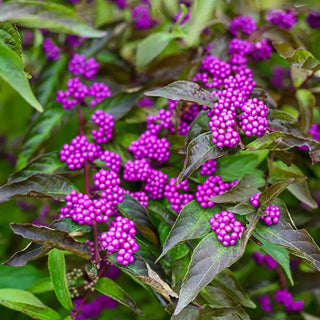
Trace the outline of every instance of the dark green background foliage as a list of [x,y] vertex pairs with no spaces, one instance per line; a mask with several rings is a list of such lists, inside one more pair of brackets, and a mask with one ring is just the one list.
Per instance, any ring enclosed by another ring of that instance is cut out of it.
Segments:
[[[135,257],[135,262],[126,267],[119,265],[122,272],[119,279],[100,278],[94,286],[93,297],[103,293],[121,303],[115,310],[104,310],[98,319],[150,319],[154,320],[233,319],[288,319],[320,320],[320,250],[316,243],[320,243],[320,221],[318,205],[320,194],[320,143],[311,139],[308,132],[312,123],[320,123],[319,71],[320,67],[320,29],[310,29],[304,20],[308,10],[319,5],[318,1],[302,1],[300,20],[291,32],[271,27],[264,36],[272,41],[274,50],[270,60],[249,63],[257,85],[254,94],[267,102],[270,108],[268,116],[270,127],[278,129],[259,138],[243,138],[244,148],[220,149],[212,144],[206,113],[200,113],[192,124],[187,136],[170,136],[172,158],[163,170],[168,176],[191,180],[193,192],[204,179],[198,170],[205,161],[216,158],[218,163],[217,174],[225,181],[241,180],[234,188],[214,199],[215,207],[204,210],[195,200],[187,204],[178,216],[171,208],[167,200],[150,201],[147,209],[127,194],[118,208],[123,215],[135,221],[139,230],[137,238],[140,248]],[[98,273],[83,242],[87,238],[92,239],[91,227],[76,225],[71,219],[55,220],[65,196],[73,189],[84,192],[83,170],[70,172],[65,164],[59,160],[59,149],[78,134],[77,113],[64,110],[55,101],[56,91],[64,88],[68,79],[67,64],[71,54],[66,46],[58,61],[47,61],[42,51],[44,37],[39,28],[47,29],[56,42],[62,44],[67,33],[88,38],[76,52],[98,60],[100,67],[97,80],[108,84],[113,95],[98,106],[115,117],[115,138],[105,146],[108,150],[120,153],[123,163],[133,158],[127,148],[145,129],[146,116],[165,106],[168,98],[205,104],[211,108],[216,99],[210,93],[191,81],[205,54],[204,47],[213,42],[212,54],[224,60],[229,41],[228,22],[237,15],[251,15],[258,22],[268,9],[290,4],[286,1],[252,1],[194,0],[191,9],[191,19],[183,26],[173,23],[173,16],[179,9],[178,0],[151,0],[151,12],[161,22],[148,31],[134,30],[129,10],[119,11],[113,3],[104,0],[84,1],[77,5],[61,0],[53,1],[6,1],[0,8],[0,251],[1,263],[8,262],[0,267],[0,313],[2,319],[68,319],[73,306],[66,274],[76,267],[87,271],[87,280]],[[236,213],[247,229],[236,246],[224,247],[210,230],[209,217],[225,209]],[[296,300],[305,300],[304,312],[287,315],[279,308],[270,316],[259,307],[258,297],[271,294],[285,284]],[[277,225],[267,227],[259,222],[262,212],[272,201],[281,208],[282,218]],[[251,254],[256,250],[269,254],[279,262],[279,267],[272,271],[255,264]],[[273,67],[283,67],[289,75],[283,88],[276,88],[271,81]],[[145,94],[153,98],[155,109],[137,107],[137,103]],[[50,228],[32,225],[44,209],[48,211],[46,223]],[[260,190],[260,209],[253,208],[247,199]],[[33,32],[33,41],[26,45],[23,41],[29,32]],[[86,294],[81,278],[78,283],[82,297]],[[89,171],[92,175],[101,164],[97,162]],[[83,113],[87,119],[92,112],[88,108]],[[307,151],[298,150],[301,145],[307,145]],[[114,255],[107,259],[116,264]],[[297,265],[291,271],[290,263]]]

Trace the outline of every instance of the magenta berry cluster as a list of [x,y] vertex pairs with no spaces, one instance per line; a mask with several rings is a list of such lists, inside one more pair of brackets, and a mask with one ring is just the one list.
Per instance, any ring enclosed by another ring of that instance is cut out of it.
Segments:
[[135,161],[128,160],[126,164],[124,166],[123,178],[128,181],[144,181],[149,177],[151,168],[150,163],[145,159],[141,159],[139,160],[133,160]]
[[140,4],[133,8],[131,13],[135,28],[139,30],[146,30],[152,28],[156,23],[156,21],[152,18],[150,14],[150,10],[149,6],[144,4]]
[[101,150],[100,146],[94,144],[89,142],[86,136],[77,136],[71,141],[71,145],[65,144],[60,151],[60,160],[67,163],[69,169],[73,170],[82,168],[86,160],[92,161],[100,156]]
[[90,102],[90,106],[93,108],[94,107],[101,102],[106,98],[111,96],[111,93],[109,87],[105,84],[101,82],[94,82],[90,87],[88,90],[88,94],[87,95],[93,98]]
[[144,187],[144,191],[147,193],[150,198],[155,200],[160,199],[163,197],[164,189],[167,183],[168,175],[159,170],[153,169],[151,169],[148,177],[146,180]]
[[152,160],[156,160],[159,162],[164,162],[169,160],[170,155],[169,148],[170,144],[166,137],[160,138],[153,134],[149,131],[145,131],[139,138],[138,140],[132,142],[128,149],[133,154],[136,159],[148,158]]
[[[269,226],[273,224],[277,224],[279,222],[281,214],[280,209],[279,207],[272,204],[271,204],[263,211],[268,215],[264,216],[261,216],[260,219],[262,220]],[[260,193],[257,193],[250,197],[250,202],[254,207],[258,207],[259,205],[259,199]]]
[[277,304],[282,304],[285,308],[288,313],[301,311],[303,310],[304,302],[303,300],[294,301],[292,296],[290,292],[286,289],[279,289],[281,290],[277,290],[274,294],[274,299]]
[[[172,209],[179,213],[186,204],[190,202],[194,199],[194,194],[184,193],[189,190],[188,181],[189,180],[185,180],[176,184],[177,180],[177,178],[171,178],[169,182],[165,187],[164,195],[168,200],[170,204]],[[178,193],[180,189],[182,193]]]
[[60,57],[60,51],[59,47],[55,45],[51,38],[45,38],[44,42],[43,43],[43,49],[45,53],[48,60],[58,60]]
[[147,130],[154,135],[159,135],[161,131],[161,129],[167,130],[171,135],[174,131],[174,127],[171,120],[172,112],[168,110],[162,109],[160,109],[157,115],[148,115],[147,118]]
[[199,173],[202,175],[205,175],[210,176],[216,171],[217,167],[217,161],[214,159],[210,159],[212,160],[209,160],[203,164],[202,165]]
[[320,12],[315,10],[310,10],[310,11],[306,18],[306,22],[308,23],[311,28],[315,28],[316,29],[320,28]]
[[111,139],[112,139],[113,134],[114,122],[114,117],[110,114],[100,109],[97,109],[91,117],[91,119],[95,124],[99,126],[99,128],[97,129],[92,130],[92,136],[95,141],[99,144],[102,144],[107,142]]
[[217,235],[217,239],[225,246],[234,245],[237,243],[237,239],[240,239],[242,234],[245,230],[245,228],[240,221],[236,220],[236,219],[233,213],[226,211],[221,211],[221,213],[215,213],[213,217],[210,218],[209,223],[211,224],[211,228]]
[[273,306],[272,308],[270,297],[268,295],[264,295],[259,298],[259,301],[261,309],[267,312],[271,312],[273,310]]
[[100,222],[108,222],[109,218],[114,212],[111,207],[105,199],[91,200],[89,196],[85,194],[79,193],[75,190],[73,190],[65,197],[66,205],[60,209],[60,213],[59,218],[70,217],[75,221],[80,224],[84,224],[92,225],[93,221]]
[[136,232],[135,225],[134,221],[128,219],[124,217],[119,216],[114,219],[110,225],[108,232],[100,234],[100,243],[102,250],[107,250],[108,254],[111,254],[117,252],[117,262],[123,265],[127,265],[133,262],[134,258],[133,253],[139,249],[139,246],[135,239]]
[[76,76],[81,75],[85,78],[88,79],[93,79],[97,73],[99,68],[99,64],[98,63],[93,57],[86,59],[86,57],[82,55],[78,54],[74,54],[69,62],[68,69],[72,74]]
[[257,251],[255,251],[252,255],[253,258],[257,265],[263,265],[268,269],[273,269],[277,268],[278,264],[278,262],[271,256],[267,254],[265,255]]
[[116,172],[116,173],[120,171],[121,167],[121,157],[119,154],[106,150],[102,152],[99,159],[104,162],[105,162],[105,167],[111,170],[112,171]]
[[266,18],[265,16],[266,21],[270,22],[271,24],[275,25],[280,28],[287,29],[291,29],[296,22],[297,24],[297,19],[294,14],[294,11],[292,10],[287,11],[287,12],[280,9],[270,9],[267,13]]
[[257,26],[256,27],[256,22],[253,20],[251,16],[237,16],[239,17],[235,17],[231,22],[229,27],[230,31],[230,32],[233,36],[237,36],[238,32],[240,32],[249,35],[254,31],[256,30]]
[[125,192],[134,198],[139,202],[145,207],[149,206],[148,205],[149,198],[146,193],[142,191],[132,192],[125,190]]
[[103,169],[101,169],[96,173],[93,175],[94,184],[98,189],[103,190],[100,194],[101,199],[106,199],[110,205],[114,206],[118,205],[118,203],[122,202],[124,198],[123,197],[124,190],[121,186],[120,188],[121,180],[116,172]]
[[220,176],[210,176],[202,185],[198,185],[197,187],[197,191],[195,195],[196,199],[200,204],[202,208],[210,208],[214,206],[214,202],[208,199],[219,195],[227,191],[235,185],[238,181],[239,180],[236,180],[230,183],[224,182]]

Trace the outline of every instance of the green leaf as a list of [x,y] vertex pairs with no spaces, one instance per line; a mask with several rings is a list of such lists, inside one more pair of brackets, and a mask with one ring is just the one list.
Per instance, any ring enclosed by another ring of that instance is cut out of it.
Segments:
[[289,167],[281,162],[277,161],[272,161],[268,160],[269,178],[270,176],[269,181],[273,181],[271,182],[277,181],[288,180],[286,179],[294,178],[294,182],[302,182],[306,180],[307,179],[296,166],[292,165]]
[[192,140],[203,132],[205,131],[209,131],[209,123],[210,119],[207,114],[207,111],[204,111],[204,110],[200,112],[192,122],[190,125],[187,136],[185,142],[186,147]]
[[295,179],[292,178],[288,179],[288,180],[276,183],[272,185],[262,192],[259,197],[259,205],[262,210],[266,209],[272,202],[275,199],[291,184],[292,184],[294,180]]
[[24,266],[25,265],[30,261],[34,260],[43,256],[51,249],[37,243],[32,242],[27,245],[27,247],[22,250],[17,252],[7,261],[3,264],[18,267]]
[[21,38],[19,33],[17,29],[12,23],[8,22],[3,22],[1,23],[0,24],[0,38],[2,43],[6,45],[20,57],[22,56],[22,51]]
[[195,309],[186,309],[177,315],[172,315],[170,319],[171,320],[197,320],[199,315],[199,310]]
[[117,205],[118,210],[125,216],[131,219],[135,222],[138,229],[149,239],[154,243],[157,244],[158,240],[156,235],[154,231],[154,228],[150,220],[148,212],[146,208],[138,201],[136,199],[125,193],[124,195],[124,200]]
[[150,212],[158,217],[165,222],[170,226],[171,226],[174,224],[176,217],[166,206],[161,203],[161,202],[150,199],[149,198],[148,207],[149,212]]
[[92,229],[92,227],[88,225],[84,224],[85,225],[81,225],[76,222],[70,217],[66,217],[54,221],[50,224],[50,228],[51,228],[66,232],[70,234],[70,236],[75,237],[80,236],[86,233],[89,233]]
[[48,141],[54,128],[58,125],[60,125],[62,120],[65,115],[65,110],[58,105],[54,103],[53,107],[48,108],[43,114],[39,114],[28,133],[25,136],[23,140],[22,149],[18,157],[17,165],[17,169],[21,169],[27,165],[29,160],[44,142]]
[[318,204],[317,203],[313,198],[310,191],[309,185],[307,181],[303,181],[303,182],[290,185],[287,187],[288,191],[289,191],[298,199],[302,202],[306,204],[311,208],[316,209],[314,208],[318,208]]
[[82,243],[75,241],[68,233],[58,230],[53,229],[48,227],[40,226],[36,226],[28,223],[22,224],[11,223],[10,226],[14,233],[20,235],[25,238],[48,247],[55,248],[71,252],[83,258],[83,259],[90,260],[90,255],[86,245]]
[[106,98],[103,102],[98,105],[97,108],[102,109],[107,112],[113,115],[115,120],[117,120],[121,118],[125,115],[136,105],[137,101],[141,98],[142,94],[141,91],[133,91],[131,92],[122,92],[110,98]]
[[196,83],[188,81],[176,81],[162,88],[151,91],[144,92],[148,96],[163,97],[169,99],[176,100],[191,101],[203,106],[213,107],[213,104],[219,99],[208,91],[202,88]]
[[102,37],[106,35],[106,33],[93,28],[87,24],[71,9],[66,7],[66,6],[50,2],[26,1],[21,1],[17,2],[13,1],[14,2],[4,3],[0,9],[0,22],[9,21],[25,27],[47,29],[61,33],[68,33],[90,38],[93,37]]
[[50,198],[61,201],[64,200],[65,196],[70,193],[70,190],[77,189],[70,181],[63,177],[58,175],[50,174],[43,174],[39,173],[31,176],[25,180],[11,183],[5,185],[0,188],[0,202],[4,202],[15,196],[33,197],[40,198]]
[[227,210],[236,214],[241,215],[246,215],[252,213],[256,211],[256,208],[249,204],[243,203],[239,203],[232,207],[229,207]]
[[261,237],[266,240],[278,245],[285,247],[290,253],[303,259],[310,265],[320,271],[320,249],[315,242],[311,236],[305,229],[299,230],[294,229],[291,224],[285,217],[283,216],[287,214],[285,206],[276,204],[280,206],[281,216],[280,222],[276,224],[271,226],[267,226],[262,223],[256,227],[255,232]]
[[179,294],[179,300],[174,314],[179,314],[197,295],[202,289],[210,283],[217,274],[230,266],[238,260],[243,255],[248,241],[259,220],[259,216],[254,214],[247,217],[249,223],[247,226],[246,230],[243,234],[240,242],[233,246],[225,247],[216,238],[216,233],[210,233],[202,239],[194,250],[192,257]]
[[209,199],[216,203],[244,203],[248,202],[251,196],[259,191],[258,188],[262,186],[263,186],[264,183],[260,183],[263,181],[257,181],[256,177],[252,175],[245,175],[233,188],[226,192],[218,196]]
[[210,1],[194,0],[191,8],[190,19],[186,24],[188,28],[187,35],[185,38],[186,43],[190,46],[196,46],[199,42],[203,31],[207,26],[209,22],[212,18],[214,14],[214,11],[219,2],[214,0]]
[[212,308],[211,305],[209,306],[205,306],[203,313],[202,313],[205,318],[205,319],[226,320],[250,320],[249,316],[240,305],[234,306],[236,307],[220,308]]
[[195,199],[184,206],[180,213],[167,238],[163,246],[163,249],[161,254],[157,260],[164,256],[167,252],[173,248],[178,244],[188,240],[200,238],[210,232],[210,227],[209,220],[213,215],[215,213],[221,211],[214,208],[208,209],[203,209]]
[[39,299],[30,292],[18,289],[0,289],[0,304],[4,305],[4,306],[14,310],[22,312],[35,319],[44,320],[56,320],[61,319],[60,315],[57,312],[43,304]]
[[28,287],[28,291],[35,294],[43,293],[52,291],[54,290],[53,287],[50,277],[46,277],[34,282],[31,286]]
[[57,249],[53,249],[49,252],[48,263],[48,267],[52,284],[57,298],[60,303],[65,309],[69,310],[73,310],[73,305],[68,287],[66,273],[66,269],[65,260],[63,252]]
[[25,167],[9,176],[8,182],[9,184],[22,181],[27,179],[31,176],[38,173],[52,174],[58,171],[66,168],[66,164],[60,160],[58,152],[51,152],[53,153],[44,154],[34,159]]
[[309,90],[305,89],[298,89],[296,93],[296,97],[298,101],[300,107],[301,127],[302,131],[305,135],[309,132],[310,128],[314,121],[314,116],[315,98],[314,96]]
[[62,53],[60,57],[57,61],[50,61],[44,66],[37,82],[37,88],[36,93],[39,100],[43,105],[47,105],[51,101],[55,100],[57,92],[57,90],[61,88],[61,84],[64,76],[66,72],[68,60],[68,56]]
[[143,315],[143,313],[138,307],[133,299],[115,282],[109,278],[105,277],[99,279],[97,283],[94,286],[95,289],[101,293],[105,295],[110,297],[115,300],[129,308],[139,315]]
[[215,159],[223,156],[227,154],[227,150],[217,148],[212,142],[211,132],[207,132],[202,134],[201,134],[192,140],[189,144],[187,149],[187,153],[183,168],[178,177],[177,183],[186,179],[205,162],[211,159]]
[[260,237],[256,238],[263,244],[261,247],[266,253],[270,255],[281,265],[287,276],[290,281],[290,282],[293,287],[294,283],[290,267],[290,259],[288,251],[283,247],[277,245],[271,242],[265,240]]
[[21,57],[20,57],[6,45],[0,42],[0,77],[7,83],[26,101],[33,107],[37,110],[41,112],[43,111],[43,108],[37,100],[34,95],[31,88],[28,80],[24,71],[24,66]]
[[174,37],[174,35],[169,33],[163,32],[158,32],[149,35],[145,38],[138,44],[136,56],[136,64],[138,68],[140,68],[148,64],[154,59],[166,48],[169,43]]

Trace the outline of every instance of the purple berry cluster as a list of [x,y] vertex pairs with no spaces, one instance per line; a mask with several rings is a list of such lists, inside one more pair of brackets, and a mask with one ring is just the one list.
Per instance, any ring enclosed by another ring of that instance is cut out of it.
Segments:
[[168,161],[170,155],[169,148],[170,144],[166,137],[160,138],[153,134],[149,131],[145,131],[139,138],[138,140],[132,142],[128,149],[132,152],[135,158],[138,159],[148,158],[152,160],[155,160],[159,162],[163,162]]
[[82,55],[78,54],[74,54],[72,58],[69,62],[68,69],[74,76],[82,75],[84,78],[89,79],[93,79],[97,73],[99,68],[99,64],[98,63],[93,57],[86,59],[86,57]]
[[51,38],[45,38],[44,42],[43,43],[43,49],[45,53],[48,60],[58,60],[60,57],[60,51],[59,47],[55,45]]
[[90,102],[90,106],[93,108],[94,107],[101,102],[106,98],[111,96],[111,93],[108,86],[105,84],[101,82],[95,82],[89,87],[88,92],[88,94],[87,95],[93,98]]
[[[186,204],[190,202],[194,199],[194,195],[192,194],[184,193],[185,192],[189,190],[188,181],[189,180],[185,180],[181,182],[176,185],[177,179],[178,178],[171,178],[169,182],[165,187],[164,195],[168,200],[170,204],[172,209],[179,213]],[[180,189],[183,193],[178,193]]]
[[152,17],[151,18],[149,5],[141,4],[133,8],[131,12],[133,22],[136,29],[141,30],[146,30],[152,28],[157,22]]
[[197,185],[196,199],[200,204],[202,208],[210,208],[214,206],[214,202],[208,199],[219,195],[227,191],[235,185],[238,181],[238,180],[232,181],[234,182],[228,183],[223,181],[220,176],[211,176],[201,185]]
[[286,12],[280,9],[270,9],[267,13],[266,18],[265,16],[266,21],[270,22],[271,24],[275,25],[280,28],[286,29],[290,29],[294,26],[293,25],[297,23],[297,19],[294,14],[294,10],[290,10]]
[[272,305],[271,304],[270,297],[267,295],[265,295],[261,297],[260,296],[259,301],[261,309],[267,312],[271,312],[273,309]]
[[102,222],[108,222],[109,218],[114,212],[108,203],[105,199],[95,200],[97,199],[91,200],[89,196],[85,194],[79,193],[75,190],[72,190],[65,198],[66,202],[66,206],[61,208],[59,218],[70,217],[79,224],[86,224],[91,225],[93,221]]
[[159,135],[162,129],[167,130],[170,134],[174,133],[174,127],[171,119],[172,113],[171,111],[163,109],[160,109],[157,115],[148,115],[147,118],[147,130],[152,133],[151,134],[155,135]]
[[242,234],[245,230],[245,228],[240,221],[236,220],[236,219],[233,213],[226,211],[221,211],[221,213],[217,213],[212,217],[210,218],[209,223],[211,224],[211,228],[217,235],[217,239],[225,246],[234,245],[237,243],[237,239],[240,239]]
[[244,112],[239,115],[239,124],[245,135],[249,136],[253,135],[260,136],[265,133],[268,127],[267,112],[268,108],[262,100],[258,100],[256,97],[252,99],[248,99],[245,104],[240,109]]
[[109,169],[114,172],[118,173],[120,171],[121,167],[121,157],[119,154],[106,150],[102,152],[99,159],[104,162],[105,162],[105,167]]
[[310,10],[310,11],[306,18],[306,22],[308,23],[311,28],[316,28],[314,29],[320,28],[320,12],[315,10]]
[[163,197],[165,187],[167,183],[168,175],[159,170],[153,169],[151,169],[145,183],[144,188],[144,189],[150,198],[155,200],[160,199]]
[[108,254],[113,254],[111,253],[117,252],[117,262],[123,265],[127,265],[133,262],[134,258],[133,253],[137,251],[140,248],[135,239],[136,231],[135,227],[135,223],[127,218],[118,216],[114,219],[110,225],[108,232],[100,234],[100,240],[102,250],[107,250]]
[[217,161],[214,159],[210,159],[212,160],[209,160],[202,165],[199,173],[202,175],[205,175],[210,176],[216,171],[217,167]]
[[252,255],[253,258],[257,265],[263,265],[268,269],[273,269],[277,268],[278,264],[278,262],[271,256],[267,254],[265,255],[257,251],[255,251]]
[[126,164],[124,166],[123,178],[128,181],[146,181],[146,180],[150,175],[151,168],[149,162],[145,159],[142,159],[138,160],[133,160],[135,161],[128,160]]
[[274,294],[274,299],[277,304],[282,304],[285,308],[288,313],[301,311],[303,310],[304,302],[303,300],[294,301],[292,296],[290,292],[286,289],[279,289],[281,290],[277,290]]
[[113,134],[114,122],[114,117],[110,114],[100,109],[97,109],[91,117],[91,119],[95,124],[99,126],[98,130],[95,129],[91,131],[93,139],[99,144],[102,144],[107,142],[111,139],[112,139]]
[[77,136],[71,141],[71,145],[65,144],[60,152],[60,160],[67,163],[68,167],[72,170],[81,169],[86,160],[92,161],[100,156],[101,152],[101,148],[93,143],[89,143],[86,136]]
[[[272,204],[271,204],[263,211],[268,215],[264,216],[261,216],[260,220],[261,219],[262,220],[269,226],[273,224],[277,224],[279,222],[281,214],[280,209],[279,207]],[[257,193],[250,197],[250,202],[254,207],[258,207],[259,205],[259,199],[260,193]]]
[[233,36],[237,36],[238,32],[240,32],[249,35],[254,31],[256,30],[257,26],[256,27],[256,22],[253,20],[251,16],[237,16],[239,17],[235,17],[230,23],[230,27],[229,25],[230,32]]
[[146,194],[145,192],[141,191],[135,192],[131,192],[126,190],[125,192],[134,198],[139,202],[145,207],[149,206],[148,205],[149,198]]
[[93,175],[94,184],[98,189],[103,190],[100,194],[100,197],[107,200],[109,205],[114,206],[118,205],[118,203],[122,202],[124,198],[123,197],[124,190],[121,186],[120,188],[121,180],[115,172],[103,169],[101,169],[96,173]]
[[138,102],[137,106],[142,107],[152,108],[154,105],[154,103],[152,99],[148,97],[144,97]]

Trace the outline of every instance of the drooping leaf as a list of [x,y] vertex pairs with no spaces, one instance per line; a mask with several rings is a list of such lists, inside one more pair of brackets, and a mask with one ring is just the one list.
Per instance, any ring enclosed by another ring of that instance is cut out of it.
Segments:
[[1,187],[0,188],[0,202],[8,201],[12,197],[19,196],[30,197],[43,198],[43,197],[55,199],[60,201],[64,199],[66,195],[70,193],[70,190],[77,189],[70,181],[63,177],[58,175],[50,174],[45,174],[39,173],[31,176],[24,180],[7,184]]
[[122,92],[110,98],[107,98],[97,106],[97,108],[102,109],[107,112],[113,115],[114,119],[117,120],[121,118],[131,110],[142,96],[142,92],[139,90],[134,90],[136,91],[128,92]]
[[0,41],[0,77],[7,83],[27,102],[38,111],[42,112],[43,108],[36,98],[33,93],[26,75],[24,71],[24,67],[23,62],[20,56],[19,56],[6,45]]
[[28,262],[41,257],[45,255],[50,249],[51,248],[49,248],[37,243],[32,242],[27,245],[27,247],[22,250],[17,252],[7,261],[3,264],[12,266],[19,267],[26,265]]
[[318,208],[318,204],[317,203],[313,198],[310,191],[309,185],[307,181],[303,181],[303,182],[293,184],[288,186],[287,189],[298,199],[302,202],[306,204],[311,208],[316,209],[314,208]]
[[290,282],[293,287],[294,283],[290,267],[290,259],[288,251],[283,247],[277,245],[271,242],[265,240],[260,237],[257,237],[259,241],[263,244],[261,247],[266,253],[270,255],[281,265],[287,276],[290,281]]
[[314,121],[314,114],[315,98],[314,96],[309,90],[305,89],[298,89],[296,93],[296,97],[298,101],[300,108],[301,125],[301,129],[304,134],[306,134],[309,132],[310,128]]
[[163,32],[159,32],[151,34],[145,38],[138,44],[136,56],[136,64],[138,68],[140,68],[146,65],[156,58],[167,46],[172,39],[174,38],[174,34]]
[[[285,247],[290,253],[303,259],[310,265],[320,271],[320,249],[315,242],[309,233],[305,229],[300,230],[296,230],[289,221],[290,217],[289,213],[287,213],[285,206],[281,205],[281,202],[277,203],[280,208],[281,213],[281,217],[280,222],[276,224],[271,226],[267,226],[262,223],[256,227],[255,232],[261,237],[266,240],[278,245]],[[286,215],[289,215],[287,220]]]
[[158,260],[166,254],[170,250],[180,243],[188,240],[200,238],[205,235],[210,231],[210,227],[209,220],[211,216],[215,213],[221,210],[213,208],[209,209],[203,209],[195,199],[189,203],[185,205],[181,211],[170,232],[163,246],[162,252],[158,259]]
[[226,192],[218,196],[209,199],[216,203],[242,203],[242,202],[246,203],[253,194],[259,191],[258,188],[262,186],[264,186],[263,185],[262,181],[257,181],[256,177],[252,175],[245,175],[233,188]]
[[209,131],[209,122],[210,118],[208,117],[207,113],[208,112],[203,110],[203,111],[200,112],[192,122],[190,125],[187,136],[185,142],[185,146],[187,147],[190,142],[196,137],[200,135],[203,131]]
[[61,161],[57,152],[53,152],[46,154],[44,154],[34,159],[25,167],[9,176],[8,183],[10,184],[15,182],[19,182],[25,180],[31,176],[38,173],[51,174],[56,173],[57,171],[65,169],[66,167],[65,163]]
[[83,21],[73,10],[62,5],[50,2],[26,1],[20,1],[18,2],[11,2],[3,4],[0,9],[0,22],[9,21],[25,27],[36,28],[43,28],[62,33],[69,33],[84,37],[101,37],[105,36],[105,32],[94,29]]
[[56,61],[51,61],[45,66],[40,74],[39,78],[37,82],[37,89],[36,94],[39,100],[43,105],[47,105],[51,101],[56,99],[57,90],[61,88],[61,83],[67,67],[68,58],[66,54],[61,54],[60,58]]
[[22,55],[22,51],[21,38],[19,33],[17,29],[12,23],[8,22],[4,22],[0,23],[0,38],[2,43],[6,45],[19,56],[21,57]]
[[66,268],[64,256],[63,252],[57,249],[52,249],[49,253],[48,263],[48,267],[52,284],[57,298],[60,303],[65,309],[69,310],[73,310],[73,305],[68,287],[66,273]]
[[272,202],[275,199],[291,184],[293,183],[294,179],[290,178],[291,179],[273,184],[261,193],[259,197],[259,204],[261,209],[263,210],[267,208]]
[[0,303],[6,307],[26,314],[31,317],[35,319],[44,320],[57,320],[62,318],[60,316],[57,312],[43,304],[38,298],[31,293],[27,291],[18,289],[11,289],[8,288],[4,289],[0,289]]
[[154,228],[150,220],[148,212],[144,206],[141,203],[131,196],[125,193],[124,196],[124,200],[118,204],[117,208],[122,214],[135,222],[138,229],[149,239],[154,243],[157,244],[158,240],[156,235],[154,231]]
[[70,217],[66,217],[54,221],[50,224],[50,228],[66,232],[70,234],[70,236],[75,237],[80,236],[91,231],[92,227],[88,225],[84,224],[85,225],[81,225],[77,223]]
[[212,142],[211,132],[207,132],[199,135],[190,142],[187,149],[187,153],[183,168],[181,172],[178,177],[178,182],[182,181],[186,179],[205,162],[211,159],[215,159],[223,156],[227,154],[227,150],[217,148]]
[[259,216],[255,214],[248,216],[248,224],[246,230],[243,234],[240,242],[233,246],[225,247],[216,239],[216,233],[210,233],[202,239],[194,250],[192,257],[179,294],[179,300],[174,314],[179,314],[197,295],[202,289],[210,283],[217,274],[233,264],[243,255],[247,243],[259,220]]
[[320,143],[314,140],[300,136],[291,133],[287,133],[276,131],[255,140],[248,145],[248,148],[252,150],[269,150],[278,151],[289,150],[294,147],[307,146],[309,151],[309,155],[314,165],[320,161]]
[[39,114],[28,133],[25,136],[23,140],[22,149],[18,157],[17,165],[17,169],[19,170],[26,166],[28,162],[40,145],[49,139],[53,129],[60,124],[65,114],[65,110],[56,104],[51,107],[45,110],[45,113]]
[[68,233],[58,230],[53,229],[48,227],[40,226],[36,226],[28,223],[22,224],[11,223],[10,226],[14,233],[20,235],[25,238],[48,247],[55,248],[71,252],[87,260],[90,260],[90,255],[86,245],[82,243],[75,241]]
[[148,96],[163,97],[168,99],[177,100],[189,101],[194,102],[200,105],[211,107],[219,99],[208,91],[202,88],[196,83],[188,81],[175,81],[165,87],[158,89],[146,92],[144,94]]
[[143,313],[138,307],[133,299],[115,282],[109,278],[105,277],[101,278],[100,278],[94,286],[95,289],[101,293],[105,295],[110,297],[115,300],[129,308],[139,315],[143,315]]

